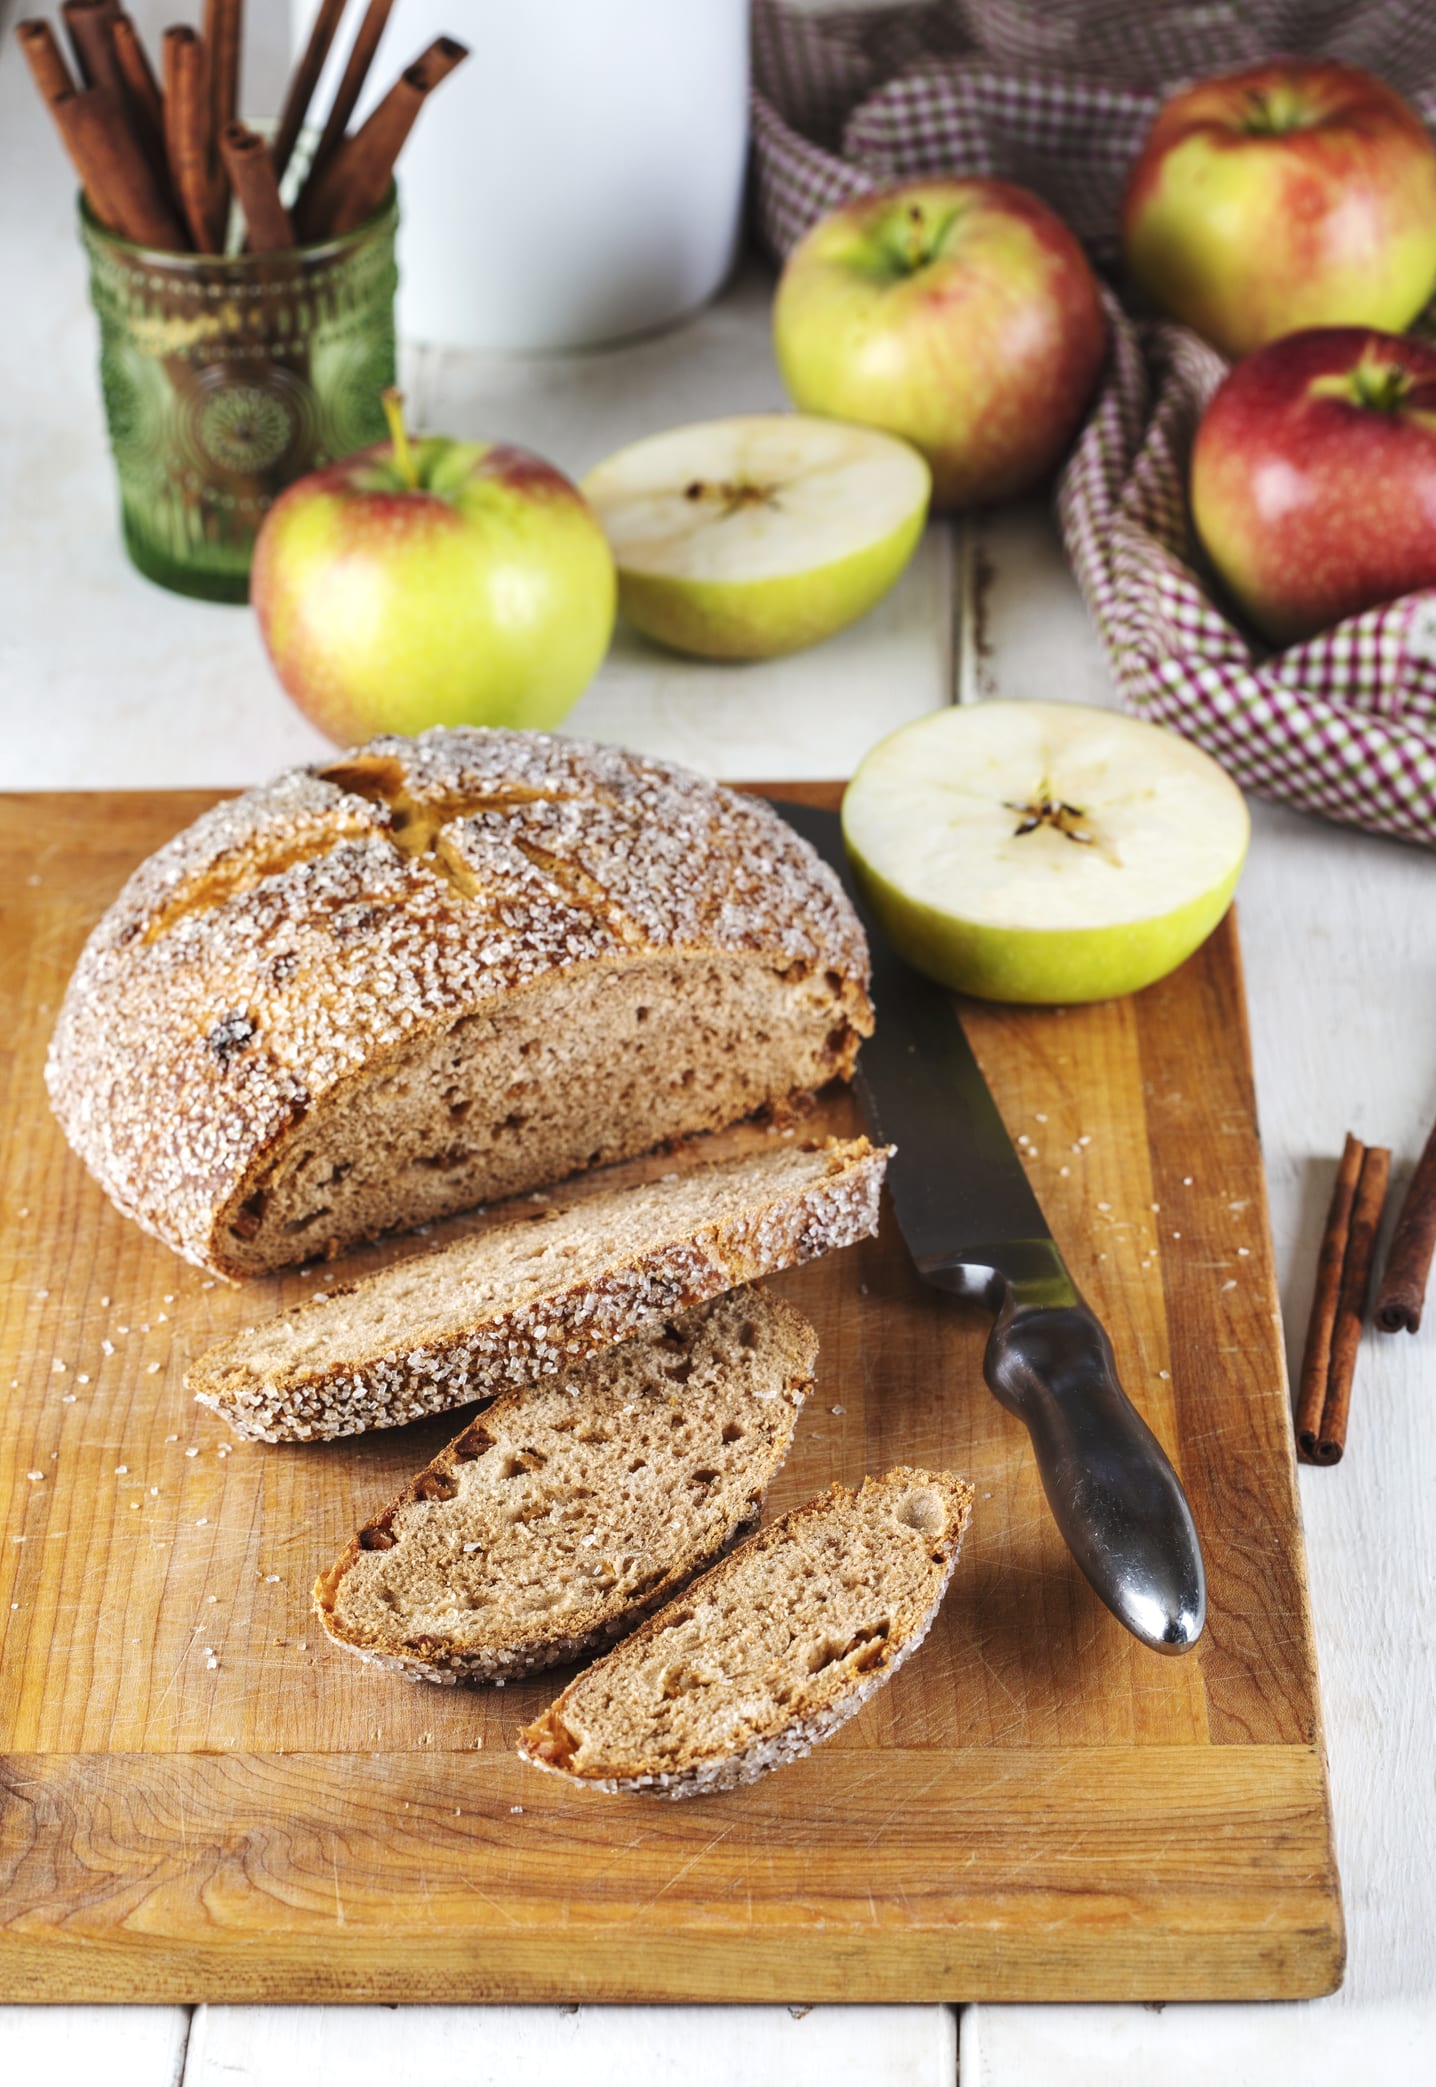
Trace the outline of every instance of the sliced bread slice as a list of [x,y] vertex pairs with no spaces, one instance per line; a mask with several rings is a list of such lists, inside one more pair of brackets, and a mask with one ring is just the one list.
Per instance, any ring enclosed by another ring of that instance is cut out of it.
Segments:
[[838,1484],[753,1537],[574,1681],[521,1737],[518,1750],[529,1762],[595,1789],[682,1798],[729,1790],[804,1755],[849,1719],[923,1640],[950,1580],[973,1497],[967,1481],[948,1473],[898,1467],[852,1492]]
[[782,1145],[739,1159],[588,1197],[535,1218],[533,1211],[445,1248],[405,1259],[369,1278],[335,1289],[211,1349],[191,1367],[185,1380],[200,1402],[218,1410],[238,1434],[272,1441],[326,1439],[407,1422],[558,1371],[718,1294],[874,1233],[887,1154],[862,1138],[808,1150]]
[[761,1290],[743,1289],[692,1310],[539,1385],[501,1395],[354,1539],[313,1592],[328,1635],[375,1664],[430,1681],[500,1679],[576,1657],[627,1630],[716,1557],[759,1509],[767,1486],[786,1455],[816,1360],[817,1336],[798,1312]]

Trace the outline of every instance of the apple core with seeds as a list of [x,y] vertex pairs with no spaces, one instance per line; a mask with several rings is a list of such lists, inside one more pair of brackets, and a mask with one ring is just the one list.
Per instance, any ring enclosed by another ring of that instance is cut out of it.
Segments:
[[891,942],[910,963],[948,987],[991,1000],[1059,1004],[1118,997],[1157,981],[1193,953],[1225,913],[1246,855],[1250,822],[1241,793],[1209,755],[1165,729],[1117,714],[1070,704],[995,700],[939,711],[899,730],[865,755],[843,801],[843,833],[862,887]]

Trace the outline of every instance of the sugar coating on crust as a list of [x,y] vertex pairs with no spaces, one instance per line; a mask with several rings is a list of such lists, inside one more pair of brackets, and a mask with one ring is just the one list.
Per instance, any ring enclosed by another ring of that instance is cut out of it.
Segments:
[[487,1011],[544,982],[645,957],[723,953],[832,980],[832,997],[865,1034],[870,1025],[863,933],[833,873],[769,807],[679,767],[562,736],[438,727],[413,739],[387,738],[214,807],[139,868],[89,938],[66,995],[46,1066],[52,1103],[69,1140],[119,1207],[194,1262],[223,1269],[215,1229],[275,1149],[318,1105],[415,1038]]
[[679,1798],[731,1790],[801,1756],[845,1723],[923,1641],[950,1580],[974,1496],[967,1482],[951,1474],[898,1466],[854,1493],[839,1485],[751,1539],[567,1687],[550,1709],[521,1735],[518,1751],[532,1764],[598,1790]]

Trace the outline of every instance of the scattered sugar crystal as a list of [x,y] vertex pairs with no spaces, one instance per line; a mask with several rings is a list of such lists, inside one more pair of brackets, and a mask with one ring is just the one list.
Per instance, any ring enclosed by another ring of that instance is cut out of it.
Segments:
[[1164,1369],[1157,1372],[1158,1376],[1161,1381],[1170,1381],[1170,1372]]
[[1096,1207],[1099,1212],[1109,1212],[1112,1208],[1110,1201],[1098,1201]]
[[149,1363],[146,1367],[146,1374],[155,1374],[159,1372],[161,1368],[161,1364],[157,1361]]
[[1059,1170],[1059,1177],[1070,1177],[1070,1168],[1064,1164]]
[[1244,1247],[1237,1248],[1238,1257],[1244,1258],[1249,1257],[1250,1250]]
[[57,1374],[64,1374],[68,1366],[63,1359],[57,1357],[52,1360],[52,1373]]
[[208,1518],[203,1516],[202,1518],[198,1518],[195,1524],[196,1527],[202,1527],[207,1526]]
[[163,1438],[166,1444],[176,1442],[178,1438],[177,1434],[172,1433]]
[[128,1471],[127,1463],[115,1467],[115,1475],[126,1475]]
[[1180,1240],[1182,1236],[1181,1231],[1173,1231],[1172,1236],[1171,1234],[1173,1240]]
[[162,1300],[166,1305],[175,1301],[175,1297],[174,1293],[164,1293]]
[[1237,1286],[1235,1279],[1229,1279],[1220,1286],[1222,1291],[1234,1290]]
[[101,1343],[101,1351],[104,1356],[111,1357],[115,1354],[116,1350],[113,1342],[106,1337]]
[[67,1394],[62,1397],[61,1403],[75,1403],[77,1399],[77,1395],[73,1393]]
[[45,1476],[42,1470],[30,1470],[27,1474],[28,1479],[32,1482],[42,1482]]
[[191,1458],[196,1457],[200,1452],[198,1448],[191,1446],[184,1451],[185,1458]]
[[1042,1124],[1047,1123],[1048,1119],[1047,1115],[1041,1112],[1034,1112],[1034,1120]]
[[78,1373],[76,1381],[82,1385],[88,1385],[91,1380],[89,1374],[85,1373]]
[[840,1404],[835,1404],[830,1409],[831,1414],[838,1417],[843,1416],[846,1410],[844,1406]]
[[36,1298],[41,1301],[47,1300],[50,1294],[48,1288],[42,1288],[35,1291]]

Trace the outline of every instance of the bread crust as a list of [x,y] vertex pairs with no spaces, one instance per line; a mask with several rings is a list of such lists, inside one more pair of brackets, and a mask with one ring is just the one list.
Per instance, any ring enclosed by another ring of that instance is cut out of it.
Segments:
[[[768,1104],[831,1076],[847,1077],[872,1020],[863,932],[835,876],[768,806],[672,765],[562,736],[438,727],[412,740],[385,736],[331,762],[291,772],[205,814],[138,869],[89,938],[65,997],[46,1067],[52,1105],[69,1141],[119,1208],[194,1263],[230,1277],[263,1272],[246,1258],[240,1234],[266,1179],[298,1138],[315,1137],[346,1092],[433,1038],[581,975],[626,974],[643,965],[691,965],[696,1013],[705,958],[776,978],[815,1047],[789,1066],[774,1050]],[[649,1143],[720,1126],[700,1079]],[[270,1255],[263,1268],[339,1250],[377,1227],[340,1236],[308,1233]],[[453,1209],[486,1198],[469,1183]]]

